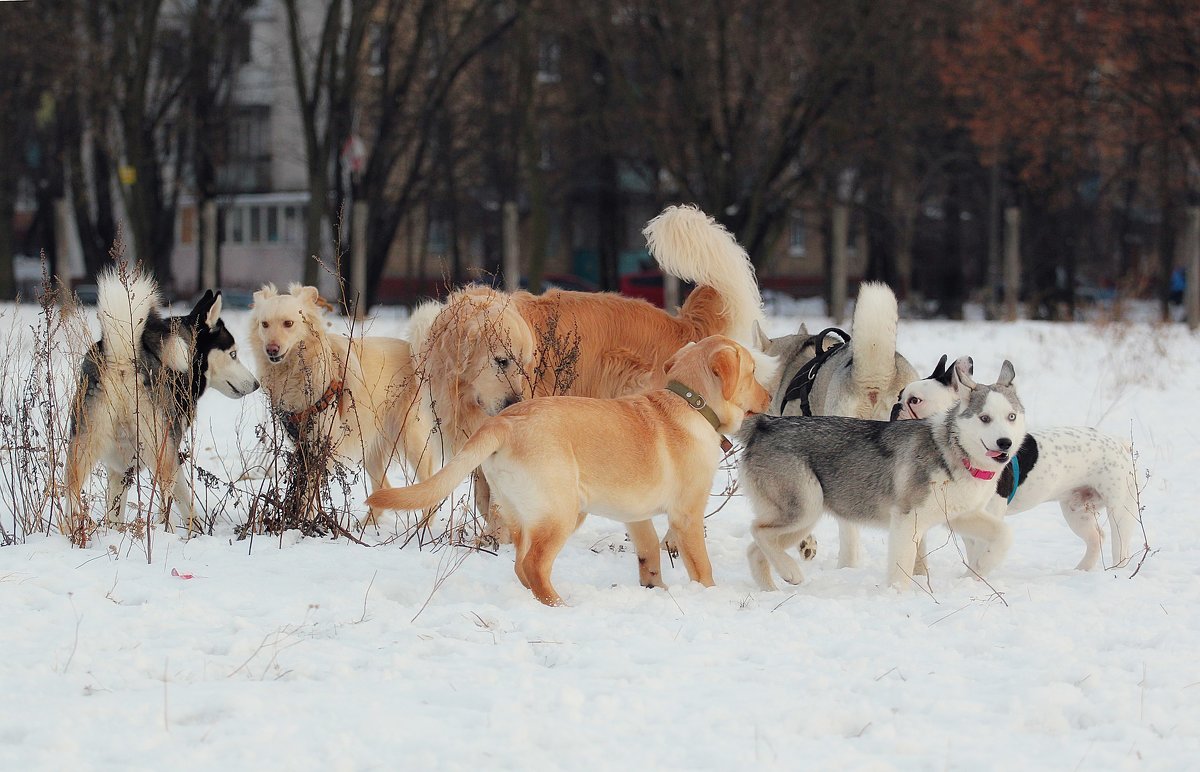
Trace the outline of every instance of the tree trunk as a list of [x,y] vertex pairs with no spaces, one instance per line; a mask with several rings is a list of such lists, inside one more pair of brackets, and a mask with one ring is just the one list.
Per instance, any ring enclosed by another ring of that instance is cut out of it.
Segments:
[[[326,211],[326,202],[328,191],[328,181],[325,174],[310,169],[309,177],[310,187],[310,198],[306,208],[305,250],[302,279],[304,285],[319,286],[323,235],[323,227]],[[319,165],[324,169],[324,164]]]

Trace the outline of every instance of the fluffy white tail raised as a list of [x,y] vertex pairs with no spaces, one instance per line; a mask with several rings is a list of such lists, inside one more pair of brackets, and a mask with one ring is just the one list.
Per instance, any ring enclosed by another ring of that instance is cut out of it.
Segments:
[[851,346],[853,361],[853,382],[861,389],[882,389],[890,386],[895,374],[895,361],[898,318],[898,306],[894,293],[886,284],[871,282],[860,286],[854,313]]
[[150,314],[157,309],[160,303],[157,286],[153,279],[136,270],[128,273],[124,282],[116,269],[110,269],[99,276],[97,284],[97,311],[107,361],[116,364],[127,364],[135,361],[141,346],[141,337]]
[[732,324],[726,334],[745,345],[753,344],[752,324],[763,319],[762,302],[752,265],[745,251],[726,228],[694,206],[671,206],[651,220],[643,230],[650,251],[663,271],[684,280],[715,289],[725,301],[725,311]]

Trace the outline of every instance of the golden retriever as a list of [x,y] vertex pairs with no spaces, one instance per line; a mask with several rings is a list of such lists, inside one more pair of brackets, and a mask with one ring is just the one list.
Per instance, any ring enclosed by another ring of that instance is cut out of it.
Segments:
[[[328,307],[315,287],[291,284],[287,293],[280,293],[272,283],[255,292],[251,313],[250,342],[258,364],[259,378],[273,410],[295,442],[302,457],[320,458],[328,450],[328,461],[365,466],[372,492],[391,486],[385,474],[394,455],[399,452],[420,481],[433,474],[434,455],[427,447],[431,426],[418,409],[418,382],[409,344],[402,339],[382,337],[349,337],[327,332],[324,311]],[[311,511],[317,502],[317,491],[304,491],[306,509]],[[374,521],[374,512],[368,512],[368,522]]]
[[[668,207],[643,229],[651,251],[664,271],[698,284],[675,317],[643,300],[613,294],[552,290],[538,297],[526,292],[508,294],[484,287],[470,287],[451,294],[429,327],[409,332],[415,350],[420,351],[429,380],[424,396],[426,409],[437,416],[442,459],[456,455],[487,418],[525,397],[559,395],[611,398],[658,388],[665,384],[663,365],[683,344],[719,333],[744,343],[752,342],[754,323],[762,321],[761,299],[752,266],[744,250],[724,227],[694,207]],[[486,491],[482,486],[476,503],[490,517]]]
[[747,413],[767,411],[772,396],[755,378],[755,355],[728,337],[710,336],[677,352],[663,367],[668,386],[645,394],[612,399],[558,396],[532,399],[510,407],[501,414],[486,420],[460,453],[432,478],[413,486],[376,492],[366,501],[372,508],[425,509],[436,506],[474,469],[481,465],[516,547],[515,575],[545,605],[562,605],[562,599],[549,580],[554,559],[587,511],[625,523],[637,550],[641,585],[661,588],[660,555],[651,516],[665,512],[679,537],[680,550],[690,579],[712,587],[712,571],[704,541],[704,512],[714,474],[722,458],[722,434],[737,431]]

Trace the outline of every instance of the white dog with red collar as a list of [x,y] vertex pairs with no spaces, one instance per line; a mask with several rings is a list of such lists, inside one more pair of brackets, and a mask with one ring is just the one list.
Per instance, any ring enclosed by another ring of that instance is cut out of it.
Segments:
[[[1005,469],[997,477],[997,494],[988,509],[998,515],[1021,513],[1048,501],[1057,501],[1067,523],[1086,545],[1085,553],[1076,569],[1093,570],[1100,561],[1104,536],[1098,511],[1103,507],[1107,512],[1112,542],[1111,554],[1113,567],[1125,566],[1129,561],[1140,516],[1132,449],[1118,439],[1088,427],[1061,427],[1030,432]],[[953,407],[960,400],[956,372],[960,367],[970,374],[972,369],[970,357],[963,357],[953,366],[945,368],[947,357],[943,357],[930,377],[910,383],[901,392],[892,413],[893,420],[923,419]]]

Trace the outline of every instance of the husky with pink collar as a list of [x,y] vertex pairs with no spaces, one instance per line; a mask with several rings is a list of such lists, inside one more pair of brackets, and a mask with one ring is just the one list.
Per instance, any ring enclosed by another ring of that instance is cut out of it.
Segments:
[[[1085,542],[1086,550],[1076,569],[1092,571],[1100,562],[1104,535],[1100,522],[1100,508],[1106,508],[1112,543],[1111,552],[1113,568],[1128,564],[1140,515],[1137,502],[1136,477],[1131,449],[1118,439],[1088,427],[1061,427],[1029,432],[1008,466],[997,477],[996,492],[988,508],[998,516],[1017,514],[1049,501],[1057,501],[1068,525]],[[929,378],[912,382],[901,391],[892,412],[892,420],[923,419],[948,410],[959,403],[958,370],[971,373],[970,357],[964,357],[947,369],[945,355]],[[969,557],[974,546],[966,542]]]
[[1011,539],[1008,527],[986,507],[995,494],[995,481],[1025,437],[1024,412],[1013,384],[1014,370],[1006,360],[994,385],[975,384],[967,373],[960,374],[960,405],[925,421],[887,422],[827,416],[801,417],[754,416],[746,420],[737,435],[744,445],[739,467],[739,482],[755,511],[748,557],[752,574],[762,589],[775,589],[772,570],[793,585],[803,580],[800,566],[788,552],[809,535],[824,512],[858,524],[889,530],[887,580],[891,586],[907,587],[917,572],[918,543],[933,525],[946,525],[974,542],[970,567],[982,576],[1001,561]]

